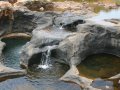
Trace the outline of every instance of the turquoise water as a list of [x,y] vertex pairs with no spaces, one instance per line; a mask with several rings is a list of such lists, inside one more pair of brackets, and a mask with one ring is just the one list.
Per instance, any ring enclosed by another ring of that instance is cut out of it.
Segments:
[[6,44],[6,46],[3,52],[4,56],[4,61],[3,62],[6,66],[18,69],[20,69],[19,61],[20,63],[19,58],[20,60],[20,51],[22,47],[28,40],[26,39],[19,39],[15,38],[11,39],[12,38],[9,38],[1,40],[4,41]]

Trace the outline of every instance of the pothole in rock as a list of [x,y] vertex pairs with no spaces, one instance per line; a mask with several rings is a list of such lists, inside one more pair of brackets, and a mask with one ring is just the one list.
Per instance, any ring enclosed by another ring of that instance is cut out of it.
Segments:
[[39,68],[34,66],[35,67],[31,67],[28,69],[28,73],[29,75],[28,76],[41,79],[50,79],[55,80],[53,79],[58,79],[66,73],[69,68],[69,66],[67,66],[67,65],[56,62],[52,62],[51,64],[52,65],[47,68],[42,68],[44,67]]
[[47,46],[49,47],[47,51],[45,52],[40,53],[33,55],[29,61],[29,67],[28,72],[29,74],[34,76],[38,78],[43,78],[41,79],[46,78],[46,79],[49,78],[54,78],[58,79],[62,76],[69,70],[69,66],[65,64],[59,63],[52,59],[51,56],[51,51],[52,47],[55,47],[53,46]]
[[[27,71],[28,71],[26,76],[18,78],[10,79],[6,80],[2,82],[0,82],[0,89],[3,90],[70,90],[68,89],[73,90],[80,90],[80,89],[79,85],[72,83],[68,83],[61,81],[59,81],[59,79],[62,75],[66,73],[66,72],[69,68],[69,66],[67,66],[67,65],[55,62],[51,62],[52,67],[45,69],[41,68],[37,68],[36,65],[31,66]],[[9,38],[1,40],[4,41],[7,45],[3,52],[3,53],[5,57],[4,61],[3,62],[5,65],[10,67],[20,69],[19,62],[19,54],[20,50],[22,47],[28,40],[24,39],[13,38],[11,39],[12,38]],[[38,58],[33,58],[36,59],[41,60],[39,59],[41,58],[36,57]]]
[[20,60],[20,52],[22,47],[25,43],[29,41],[29,39],[25,38],[19,38],[15,37],[17,38],[13,37],[15,38],[5,38],[1,40],[6,43],[6,46],[4,50],[3,49],[4,60],[2,61],[5,66],[11,67],[16,69],[20,69],[19,61],[20,63],[19,58]]
[[103,90],[120,90],[120,84],[118,82],[119,79],[113,80],[108,80],[108,78],[109,78],[120,73],[120,58],[113,55],[105,54],[96,54],[98,55],[94,55],[87,57],[84,61],[83,60],[81,64],[77,66],[79,70],[80,74],[80,76],[83,76],[89,78],[94,79],[93,83],[92,84],[93,87],[99,88]]

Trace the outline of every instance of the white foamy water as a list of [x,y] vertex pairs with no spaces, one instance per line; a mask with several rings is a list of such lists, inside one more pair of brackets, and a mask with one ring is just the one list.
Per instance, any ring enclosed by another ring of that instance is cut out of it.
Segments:
[[48,48],[47,52],[42,53],[41,62],[38,66],[37,68],[40,69],[38,68],[46,69],[50,68],[52,66],[50,57],[51,55],[51,50],[56,46],[50,46],[46,47]]
[[36,68],[40,69],[38,68],[47,69],[49,68],[53,65],[50,64],[48,65],[37,65],[39,66]]

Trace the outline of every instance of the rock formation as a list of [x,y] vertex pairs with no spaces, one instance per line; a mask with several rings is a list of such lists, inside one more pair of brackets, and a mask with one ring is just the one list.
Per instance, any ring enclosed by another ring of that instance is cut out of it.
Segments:
[[[120,54],[119,47],[120,49],[119,42],[119,38],[120,32],[119,34],[120,27],[118,27],[112,26],[108,27],[104,25],[99,25],[92,22],[83,20],[83,18],[79,16],[73,16],[74,17],[73,19],[71,14],[70,16],[65,17],[63,13],[63,15],[58,16],[53,19],[53,25],[52,23],[50,24],[45,28],[46,27],[43,28],[39,27],[33,30],[32,35],[33,36],[30,42],[27,43],[23,48],[21,55],[21,65],[25,66],[26,67],[30,66],[31,64],[35,64],[39,62],[36,59],[38,53],[40,59],[40,54],[47,51],[47,47],[56,45],[55,46],[51,52],[52,52],[51,57],[55,60],[61,63],[64,63],[70,65],[70,69],[64,76],[60,78],[60,80],[71,81],[75,82],[82,86],[84,88],[88,88],[92,90],[94,89],[90,86],[92,80],[88,79],[84,77],[79,76],[79,72],[76,67],[81,61],[85,59],[88,55],[100,53],[106,53],[113,54],[119,56],[120,56],[119,52]],[[73,25],[75,25],[74,28],[69,27]],[[67,28],[65,27],[68,27],[70,28],[69,29]],[[62,29],[59,28],[62,27]],[[75,23],[78,22],[77,24]]]
[[[120,26],[108,26],[96,24],[96,23],[91,21],[87,21],[85,15],[77,14],[72,13],[67,11],[63,13],[53,12],[48,11],[46,12],[42,12],[32,11],[27,8],[23,6],[23,8],[19,8],[19,6],[16,6],[16,9],[14,13],[15,20],[13,24],[13,32],[32,32],[32,39],[22,48],[21,55],[21,59],[20,64],[25,67],[27,68],[32,65],[34,64],[38,64],[40,61],[36,58],[41,58],[41,54],[47,51],[49,46],[52,46],[51,55],[52,60],[54,60],[58,62],[67,64],[70,66],[70,70],[68,70],[64,76],[60,78],[60,80],[69,81],[70,81],[74,82],[78,84],[85,90],[99,90],[97,89],[92,87],[91,84],[93,80],[91,79],[86,78],[79,75],[79,72],[76,66],[80,64],[88,55],[100,53],[105,53],[112,54],[118,56],[120,56]],[[1,44],[0,49],[1,51],[4,45],[1,41],[0,46]]]

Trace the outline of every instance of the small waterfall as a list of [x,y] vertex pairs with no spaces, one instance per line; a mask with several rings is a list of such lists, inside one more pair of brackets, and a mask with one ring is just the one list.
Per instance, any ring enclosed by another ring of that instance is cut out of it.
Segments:
[[59,28],[60,30],[64,29],[63,26],[64,26],[63,23],[60,23],[60,27]]
[[64,29],[63,26],[64,25],[60,26],[59,30],[60,28],[60,30]]
[[41,63],[39,64],[37,68],[39,68],[46,69],[51,67],[52,66],[51,61],[51,57],[50,59],[51,54],[51,50],[52,50],[54,46],[50,46],[46,47],[48,48],[47,52],[42,53]]

